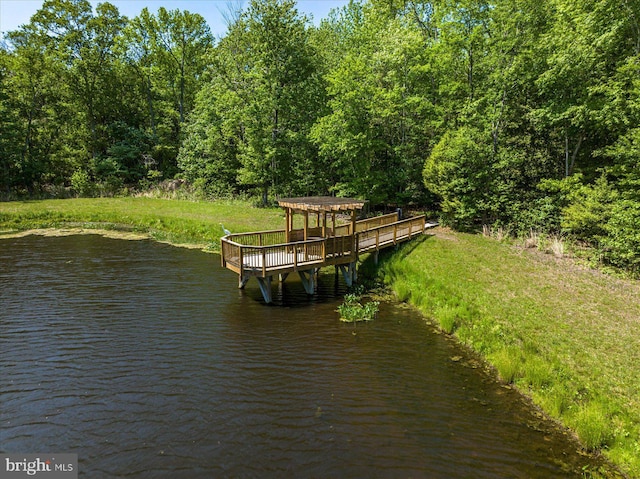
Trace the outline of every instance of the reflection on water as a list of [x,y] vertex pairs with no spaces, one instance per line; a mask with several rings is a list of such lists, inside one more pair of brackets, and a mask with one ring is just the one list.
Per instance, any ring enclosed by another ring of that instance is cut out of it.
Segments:
[[246,291],[237,291],[237,277],[220,267],[218,256],[147,242],[126,242],[89,235],[60,238],[30,237],[0,241],[0,367],[2,372],[0,452],[71,452],[79,455],[81,477],[189,478],[232,477],[536,478],[579,477],[582,467],[595,467],[593,460],[576,453],[576,445],[534,414],[514,392],[494,383],[465,351],[432,330],[408,309],[384,303],[377,321],[356,326],[340,323],[335,310],[345,286],[331,274],[323,274],[316,298],[307,298],[300,284],[288,279],[276,297],[278,306],[264,306],[256,282],[250,282]]

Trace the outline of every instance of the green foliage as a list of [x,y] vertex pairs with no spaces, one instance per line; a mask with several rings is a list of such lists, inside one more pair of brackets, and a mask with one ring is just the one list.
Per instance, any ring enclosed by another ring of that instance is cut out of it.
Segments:
[[256,196],[265,204],[274,197],[322,194],[361,197],[373,205],[415,205],[440,212],[443,222],[461,230],[478,230],[486,225],[526,236],[531,231],[565,235],[595,248],[606,264],[636,271],[636,241],[629,227],[640,192],[640,7],[638,2],[607,0],[510,0],[438,2],[366,0],[351,2],[314,27],[291,0],[254,0],[230,16],[228,33],[216,43],[201,15],[160,7],[155,14],[145,8],[133,19],[124,18],[108,1],[93,8],[88,0],[46,0],[27,24],[8,34],[0,48],[0,187],[5,198],[67,191],[76,172],[86,171],[95,187],[93,194],[106,194],[149,185],[151,171],[157,179],[183,177],[206,197]]
[[463,127],[454,132],[447,132],[433,149],[424,167],[423,173],[425,184],[429,190],[440,197],[443,218],[446,223],[461,229],[472,230],[480,224],[491,223],[494,218],[492,200],[493,192],[491,176],[493,157],[490,147],[480,131],[472,128]]
[[522,354],[519,348],[510,347],[506,347],[490,355],[489,359],[491,363],[496,369],[501,379],[507,383],[512,383],[522,376],[523,359]]
[[179,159],[180,164],[191,181],[199,180],[201,187],[210,192],[234,192],[241,188],[260,192],[265,203],[270,191],[278,196],[303,194],[324,189],[326,173],[322,164],[314,160],[317,155],[308,138],[309,129],[323,107],[324,91],[305,18],[298,15],[292,1],[254,0],[230,27],[228,36],[221,41],[211,56],[210,80],[198,97]]
[[591,185],[582,185],[572,188],[568,197],[569,204],[562,211],[562,225],[563,229],[579,239],[588,240],[597,240],[605,234],[605,226],[612,216],[612,209],[619,196],[618,192],[614,189],[604,175]]
[[71,186],[74,192],[79,196],[90,196],[94,189],[94,185],[90,178],[90,176],[86,170],[77,169],[72,175],[71,178]]
[[629,200],[623,200],[615,203],[612,208],[611,215],[604,227],[605,235],[601,240],[601,253],[605,262],[622,269],[629,271],[636,276],[640,276],[640,227],[640,203]]
[[452,334],[454,332],[457,325],[458,319],[459,314],[456,308],[449,305],[444,305],[435,309],[433,314],[439,325],[442,330],[448,334]]
[[611,429],[609,415],[601,403],[597,402],[589,402],[585,405],[582,405],[573,416],[571,420],[572,425],[581,440],[589,450],[595,450],[605,447],[610,444],[613,437]]
[[[335,179],[332,188],[340,194],[367,198],[374,204],[423,202],[426,197],[420,174],[425,151],[431,147],[434,135],[433,117],[435,113],[429,80],[429,73],[424,66],[431,53],[419,31],[388,15],[385,10],[372,5],[363,6],[352,3],[341,12],[341,17],[323,25],[320,34],[328,35],[338,45],[350,45],[345,52],[336,52],[327,75],[329,97],[328,102],[329,112],[315,123],[310,136],[318,147],[321,159],[327,162]],[[361,22],[363,12],[367,14],[368,22]]]
[[355,294],[346,294],[343,304],[339,305],[337,311],[340,315],[341,321],[348,322],[370,321],[376,318],[379,308],[379,302],[375,301],[369,301],[363,305],[361,301],[361,297]]

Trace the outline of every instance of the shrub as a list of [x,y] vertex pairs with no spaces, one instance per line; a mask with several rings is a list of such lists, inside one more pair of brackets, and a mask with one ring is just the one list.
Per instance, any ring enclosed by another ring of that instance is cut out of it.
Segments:
[[360,296],[353,294],[347,294],[343,303],[337,308],[341,321],[347,322],[368,321],[375,319],[379,309],[379,302],[375,301],[371,301],[363,305],[360,301]]
[[78,169],[72,174],[71,179],[71,186],[73,190],[77,196],[90,196],[92,193],[94,185],[91,181],[89,174],[86,170]]
[[637,277],[640,273],[640,227],[640,204],[634,201],[628,200],[618,201],[613,207],[611,217],[603,227],[607,234],[601,239],[602,257],[604,261],[614,266],[628,270]]
[[423,177],[425,185],[430,192],[438,196],[441,200],[442,218],[445,223],[463,230],[474,230],[478,222],[487,223],[493,216],[493,198],[491,168],[494,159],[486,132],[471,127],[463,127],[453,132],[447,132],[433,149],[423,168]]
[[575,188],[569,196],[570,203],[562,211],[562,226],[565,231],[578,238],[591,242],[604,234],[604,226],[612,214],[612,206],[618,197],[618,193],[609,184],[605,176],[601,176],[593,185],[582,185]]

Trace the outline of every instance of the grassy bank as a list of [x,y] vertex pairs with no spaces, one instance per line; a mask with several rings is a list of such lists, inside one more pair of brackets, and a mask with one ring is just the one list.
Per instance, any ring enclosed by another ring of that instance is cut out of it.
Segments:
[[640,477],[640,283],[610,277],[575,266],[571,262],[505,245],[483,237],[438,230],[419,244],[407,244],[397,253],[385,256],[381,266],[385,280],[401,299],[413,303],[444,330],[455,335],[462,341],[488,358],[505,381],[513,383],[550,414],[575,431],[588,449],[601,451],[632,477]]
[[238,201],[200,202],[146,198],[123,197],[119,198],[104,198],[6,202],[0,202],[0,235],[32,229],[53,228],[73,228],[110,230],[141,233],[160,241],[165,241],[175,244],[186,244],[215,251],[219,251],[219,240],[223,233],[220,223],[233,232],[238,232],[284,228],[284,213],[278,209],[255,209],[250,203]]

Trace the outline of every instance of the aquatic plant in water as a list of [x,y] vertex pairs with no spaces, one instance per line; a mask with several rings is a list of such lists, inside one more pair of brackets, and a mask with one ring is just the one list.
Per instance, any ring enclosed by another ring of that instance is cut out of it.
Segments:
[[340,320],[346,322],[369,321],[375,319],[379,310],[379,302],[375,301],[371,301],[363,305],[361,301],[361,297],[355,294],[347,294],[343,303],[337,309],[337,311],[340,315]]

